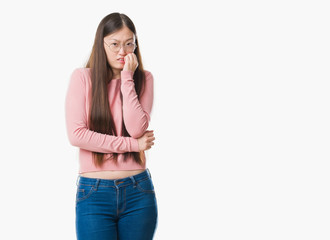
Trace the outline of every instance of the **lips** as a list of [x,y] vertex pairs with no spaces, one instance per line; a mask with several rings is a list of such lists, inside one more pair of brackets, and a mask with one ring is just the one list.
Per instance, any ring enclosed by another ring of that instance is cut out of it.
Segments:
[[125,63],[125,62],[124,58],[121,58],[117,59],[120,63]]

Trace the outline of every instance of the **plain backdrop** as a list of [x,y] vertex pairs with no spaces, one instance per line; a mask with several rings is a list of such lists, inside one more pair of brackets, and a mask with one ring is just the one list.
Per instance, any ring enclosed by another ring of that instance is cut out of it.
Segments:
[[159,214],[155,240],[184,239],[259,240],[330,239],[329,147],[330,121],[329,107],[330,21],[328,1],[309,0],[243,1],[129,1],[3,1],[0,8],[1,43],[0,48],[1,84],[0,90],[1,128],[0,218],[1,222],[0,239],[75,239],[75,196],[78,167],[78,149],[70,145],[66,134],[64,103],[70,75],[75,68],[84,66],[90,54],[97,26],[103,17],[112,12],[126,13],[135,23],[145,69],[154,74],[154,102],[149,130],[155,130],[155,146],[147,152],[148,164],[155,185]]

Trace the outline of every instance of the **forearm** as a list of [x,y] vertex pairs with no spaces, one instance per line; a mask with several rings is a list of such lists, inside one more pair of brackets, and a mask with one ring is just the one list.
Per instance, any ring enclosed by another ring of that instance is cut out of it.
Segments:
[[133,73],[129,71],[122,71],[122,82],[121,87],[123,106],[123,119],[127,130],[132,137],[137,138],[141,137],[147,129],[149,125],[150,119],[150,113],[152,104],[153,96],[153,92],[150,90],[152,82],[152,79],[146,80],[146,90],[143,96],[140,96],[140,102],[135,89],[135,84],[133,78]]
[[131,137],[114,136],[95,132],[90,130],[85,127],[78,127],[68,131],[68,135],[71,145],[84,149],[95,152],[108,153],[115,153],[134,152],[138,152],[139,150],[138,144],[138,140]]

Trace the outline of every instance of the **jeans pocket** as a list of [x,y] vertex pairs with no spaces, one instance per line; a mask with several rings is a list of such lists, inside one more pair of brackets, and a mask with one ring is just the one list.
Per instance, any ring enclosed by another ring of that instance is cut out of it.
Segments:
[[153,183],[151,179],[152,178],[148,178],[137,182],[137,188],[140,192],[149,193],[153,193],[155,192]]
[[90,197],[95,190],[94,190],[93,186],[89,185],[87,185],[79,184],[77,187],[76,198],[76,202],[79,202],[84,200]]

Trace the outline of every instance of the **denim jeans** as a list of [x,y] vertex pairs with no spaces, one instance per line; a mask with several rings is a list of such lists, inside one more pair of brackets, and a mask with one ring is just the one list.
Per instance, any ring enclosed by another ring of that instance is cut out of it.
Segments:
[[92,178],[88,178],[80,176],[77,180],[76,207],[76,232],[78,240],[148,240],[153,238],[157,223],[157,203],[154,188],[149,170],[147,168],[144,172],[127,178],[112,180]]

